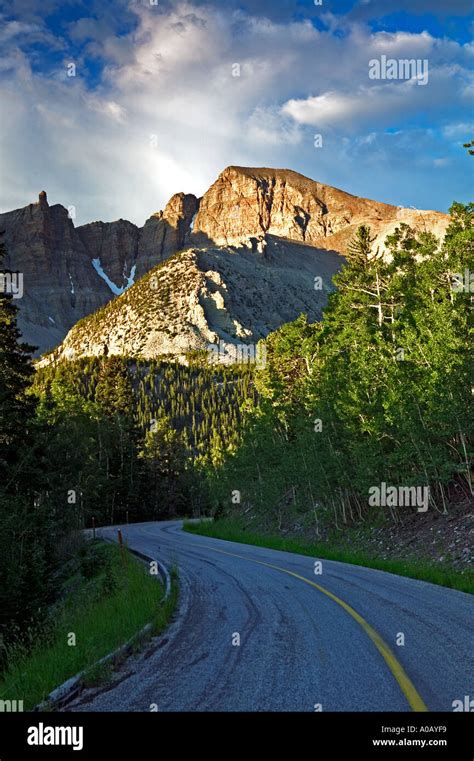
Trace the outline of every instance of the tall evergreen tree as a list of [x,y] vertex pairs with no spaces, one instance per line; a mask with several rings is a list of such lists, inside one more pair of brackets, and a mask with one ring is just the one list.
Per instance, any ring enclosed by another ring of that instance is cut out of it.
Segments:
[[[4,484],[8,479],[6,469],[17,467],[18,449],[28,432],[29,426],[34,410],[34,402],[32,397],[27,395],[33,372],[31,355],[35,347],[20,342],[21,334],[17,325],[18,308],[14,302],[12,295],[6,292],[4,285],[0,290],[0,479]],[[0,271],[4,274],[8,274],[3,268],[6,254],[5,247],[0,237]]]
[[[47,597],[49,585],[46,576],[48,564],[47,551],[47,541],[38,531],[45,517],[43,509],[30,477],[31,473],[29,465],[32,442],[32,432],[35,407],[33,397],[28,395],[33,370],[31,357],[32,347],[20,342],[21,335],[17,325],[17,307],[3,285],[0,294],[0,634],[6,642],[12,635],[16,627],[30,620]],[[5,247],[0,243],[0,268],[4,265]]]
[[125,362],[121,357],[115,356],[103,360],[95,392],[95,398],[108,416],[112,416],[118,413],[125,416],[129,416],[133,408],[133,389],[129,373]]
[[349,261],[363,266],[367,265],[372,257],[373,257],[372,246],[375,240],[375,236],[372,237],[370,227],[361,224],[358,228],[355,234],[348,244],[346,252],[346,256]]

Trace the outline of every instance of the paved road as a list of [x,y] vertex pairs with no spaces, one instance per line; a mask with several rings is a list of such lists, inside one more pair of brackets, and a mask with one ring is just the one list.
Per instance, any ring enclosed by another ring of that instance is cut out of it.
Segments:
[[[68,710],[118,711],[315,711],[371,711],[452,710],[452,701],[474,695],[473,644],[474,599],[467,594],[375,570],[322,560],[322,574],[315,575],[315,558],[217,540],[185,533],[177,521],[129,525],[121,529],[130,547],[179,567],[181,591],[179,610],[169,629],[142,654],[127,661],[118,674],[115,687],[85,693]],[[116,529],[102,529],[103,536],[116,537]]]

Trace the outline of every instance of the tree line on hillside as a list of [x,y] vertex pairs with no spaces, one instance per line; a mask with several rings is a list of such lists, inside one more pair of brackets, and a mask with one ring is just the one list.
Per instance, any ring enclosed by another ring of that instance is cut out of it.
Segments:
[[[210,367],[208,352],[189,352],[187,365],[165,359],[159,360],[143,360],[118,356],[106,358],[88,357],[66,362],[55,362],[39,368],[35,375],[34,388],[43,396],[49,388],[67,387],[80,399],[101,404],[103,408],[107,408],[111,380],[115,377],[122,388],[121,411],[131,416],[141,438],[157,421],[167,418],[174,430],[180,432],[186,451],[201,463],[206,462],[214,452],[236,448],[239,439],[238,434],[241,418],[240,406],[244,399],[256,403],[252,365]],[[112,401],[112,409],[117,409],[117,399]]]

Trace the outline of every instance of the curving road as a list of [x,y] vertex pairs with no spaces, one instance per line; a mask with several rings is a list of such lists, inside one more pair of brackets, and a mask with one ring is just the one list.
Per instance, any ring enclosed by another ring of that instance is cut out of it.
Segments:
[[[314,558],[183,533],[180,521],[121,526],[127,545],[179,569],[180,601],[177,615],[165,633],[141,654],[128,660],[115,677],[115,686],[86,692],[67,710],[78,711],[410,711],[414,710],[453,711],[452,702],[474,694],[473,643],[474,600],[470,595],[376,570],[324,560],[321,574],[316,575]],[[117,528],[101,529],[102,536],[117,538]]]

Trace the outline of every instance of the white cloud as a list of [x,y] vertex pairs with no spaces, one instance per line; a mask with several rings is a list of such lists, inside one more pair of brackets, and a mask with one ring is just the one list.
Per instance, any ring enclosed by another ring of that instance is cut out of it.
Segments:
[[302,139],[302,133],[298,125],[291,119],[286,118],[279,107],[257,107],[250,116],[246,124],[246,134],[251,141],[263,146],[267,145],[282,146],[283,144],[296,145],[300,143]]
[[[20,29],[5,44],[5,56],[0,67],[0,99],[9,106],[0,126],[0,157],[2,177],[0,211],[15,208],[36,199],[38,191],[46,188],[50,202],[76,206],[77,224],[99,218],[109,220],[124,216],[140,224],[178,191],[202,193],[227,164],[290,166],[327,182],[370,195],[362,187],[374,178],[358,160],[365,136],[373,134],[374,149],[386,151],[388,143],[378,141],[380,131],[422,114],[447,125],[463,122],[462,109],[469,82],[466,63],[471,51],[449,40],[437,40],[428,35],[372,33],[363,24],[346,22],[344,37],[316,30],[308,21],[285,23],[184,1],[169,8],[130,4],[139,24],[128,34],[116,35],[112,17],[83,18],[69,26],[69,33],[86,44],[77,63],[77,78],[65,76],[66,53],[57,71],[39,74],[22,50]],[[423,87],[407,82],[371,83],[368,77],[368,60],[383,53],[399,57],[424,56],[430,59],[430,85]],[[92,89],[82,77],[95,55],[108,62],[100,85]],[[360,151],[344,153],[340,136],[360,139]],[[325,150],[314,149],[315,127],[323,132]],[[241,77],[231,76],[234,63],[241,64]],[[437,157],[446,155],[437,145]],[[418,197],[410,202],[424,205]],[[55,41],[59,51],[64,41]]]
[[474,135],[474,122],[457,122],[446,125],[442,130],[444,135],[448,138],[453,138],[457,140],[464,138],[470,135]]
[[350,133],[366,128],[384,128],[396,124],[398,120],[417,114],[422,110],[426,113],[439,111],[439,101],[442,97],[446,99],[444,107],[450,102],[456,101],[456,95],[450,87],[450,78],[446,75],[437,77],[436,85],[430,89],[419,85],[413,80],[395,83],[387,82],[370,86],[360,85],[354,92],[326,92],[319,96],[299,100],[293,99],[283,105],[282,112],[291,117],[299,124],[309,125],[323,129],[329,128]]

